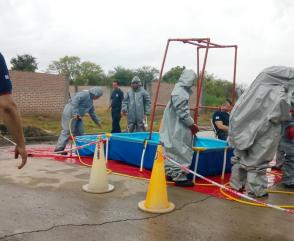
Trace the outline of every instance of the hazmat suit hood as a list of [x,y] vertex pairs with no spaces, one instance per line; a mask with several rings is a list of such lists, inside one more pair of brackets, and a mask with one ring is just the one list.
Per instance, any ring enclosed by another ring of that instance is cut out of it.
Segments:
[[[162,123],[160,130],[160,140],[163,144],[166,152],[170,158],[177,161],[184,166],[189,167],[193,156],[192,143],[192,134],[190,128],[194,123],[194,119],[191,117],[189,107],[189,98],[192,93],[192,87],[194,82],[196,78],[196,73],[192,70],[184,70],[181,75],[172,92],[170,100],[167,105],[164,111]],[[177,167],[167,162],[166,161],[165,167],[166,171],[166,175],[171,176],[175,180],[181,181],[182,180],[186,180],[186,175]]]
[[177,95],[178,91],[183,87],[190,93],[188,94],[192,94],[192,89],[191,89],[196,78],[197,77],[194,71],[190,69],[185,69],[182,73],[180,77],[173,90],[171,95]]
[[142,83],[139,77],[138,76],[134,76],[131,82],[131,83],[138,82],[141,87]]
[[99,97],[103,95],[103,90],[99,87],[94,87],[89,90],[89,91],[91,98],[95,97]]
[[249,148],[254,143],[255,139],[262,136],[270,129],[271,125],[276,125],[281,123],[281,122],[289,119],[290,101],[292,91],[291,90],[294,86],[294,68],[281,66],[274,66],[265,69],[259,74],[250,86],[237,101],[230,115],[229,136],[229,140],[232,146],[240,150],[244,150]]

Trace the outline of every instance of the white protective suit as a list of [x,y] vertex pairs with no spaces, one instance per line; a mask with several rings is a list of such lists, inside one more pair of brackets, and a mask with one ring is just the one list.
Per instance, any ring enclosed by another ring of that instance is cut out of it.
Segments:
[[261,72],[250,86],[237,101],[230,115],[229,136],[229,142],[234,148],[235,156],[231,159],[233,164],[230,184],[234,189],[239,190],[245,187],[248,194],[253,196],[260,197],[267,195],[266,191],[267,185],[266,169],[269,167],[269,163],[273,158],[279,144],[281,129],[281,122],[289,119],[290,101],[291,96],[290,92],[294,85],[294,68],[279,66],[274,66],[265,69]]
[[[189,105],[189,98],[192,93],[192,89],[191,89],[196,78],[196,73],[192,70],[184,70],[174,88],[171,94],[171,98],[164,111],[162,123],[160,131],[160,142],[163,144],[166,154],[172,159],[187,167],[190,167],[193,157],[192,142],[193,140],[190,128],[194,123],[194,121],[190,114]],[[172,178],[173,181],[183,181],[187,180],[186,174],[178,167],[167,160],[166,159],[165,164],[166,175]]]
[[[60,151],[64,150],[70,134],[69,127],[69,123],[72,118],[77,115],[81,117],[88,113],[95,124],[100,124],[100,119],[96,116],[95,109],[93,103],[93,98],[102,96],[103,92],[101,88],[98,87],[94,87],[89,90],[82,91],[77,93],[69,102],[65,107],[62,116],[61,126],[62,128],[60,135],[55,148],[55,151]],[[74,119],[73,118],[71,127],[74,135],[82,135],[84,132],[83,123],[82,119],[78,120]]]
[[122,103],[122,112],[127,113],[128,125],[128,131],[131,132],[140,132],[145,131],[144,122],[144,115],[150,115],[151,100],[150,96],[146,90],[141,86],[141,80],[136,76],[132,79],[132,83],[137,82],[138,82],[139,86],[137,90],[132,88],[126,94]]

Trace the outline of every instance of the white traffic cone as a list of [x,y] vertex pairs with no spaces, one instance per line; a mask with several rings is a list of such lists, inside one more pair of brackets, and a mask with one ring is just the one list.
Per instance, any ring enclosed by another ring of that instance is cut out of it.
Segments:
[[105,193],[110,192],[114,190],[114,186],[110,184],[108,184],[108,176],[106,168],[106,163],[104,155],[104,146],[102,141],[99,141],[96,145],[90,176],[89,180],[89,184],[84,185],[82,188],[85,192],[96,193]]

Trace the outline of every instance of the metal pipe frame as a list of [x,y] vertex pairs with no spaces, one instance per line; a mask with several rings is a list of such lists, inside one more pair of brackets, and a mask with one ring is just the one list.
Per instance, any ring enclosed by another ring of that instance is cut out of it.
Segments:
[[[234,104],[235,100],[236,73],[237,61],[237,51],[238,45],[222,45],[210,42],[210,38],[175,38],[173,39],[168,39],[167,41],[165,50],[158,80],[157,81],[157,86],[153,105],[151,115],[150,122],[149,139],[151,139],[152,135],[154,121],[156,109],[156,107],[164,107],[167,105],[157,103],[159,94],[160,86],[161,81],[163,76],[163,72],[165,64],[170,43],[173,42],[180,42],[192,45],[197,47],[196,58],[197,56],[197,73],[198,79],[196,83],[197,96],[196,97],[196,106],[190,110],[194,111],[194,119],[195,123],[198,123],[199,109],[203,108],[210,109],[219,109],[219,107],[209,106],[200,106],[201,95],[205,71],[208,55],[208,50],[211,48],[235,48],[234,61],[234,72],[233,76],[232,97],[232,101]],[[200,72],[200,59],[199,55],[200,49],[205,49],[205,53],[202,68]]]

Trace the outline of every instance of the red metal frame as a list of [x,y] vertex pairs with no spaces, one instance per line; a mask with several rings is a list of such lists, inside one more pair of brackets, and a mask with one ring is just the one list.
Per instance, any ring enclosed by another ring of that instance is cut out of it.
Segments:
[[[196,99],[196,104],[195,108],[191,108],[192,111],[194,111],[194,119],[195,123],[198,123],[199,109],[203,108],[210,109],[216,109],[220,107],[206,106],[201,106],[200,104],[203,82],[205,71],[208,55],[208,50],[211,48],[235,48],[234,59],[234,68],[233,79],[232,98],[232,102],[235,103],[235,88],[236,78],[237,56],[237,51],[238,45],[223,45],[212,43],[209,38],[189,38],[185,39],[179,38],[181,39],[168,39],[167,42],[161,67],[160,72],[159,78],[157,82],[156,94],[155,95],[154,102],[151,114],[150,127],[149,135],[149,139],[151,139],[153,128],[153,124],[155,115],[156,107],[164,107],[167,105],[157,103],[159,94],[160,84],[162,79],[164,66],[166,61],[167,53],[171,42],[180,42],[197,46],[197,73],[198,79],[196,83],[197,94]],[[205,49],[205,52],[201,72],[200,69],[200,60],[199,53],[201,49]]]

